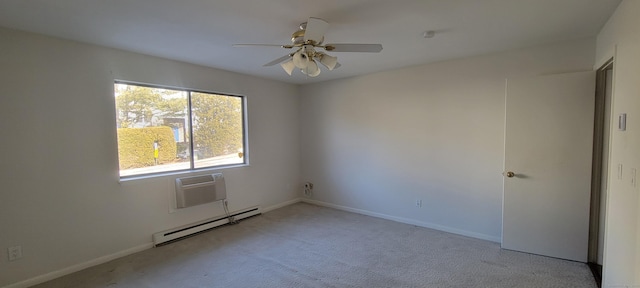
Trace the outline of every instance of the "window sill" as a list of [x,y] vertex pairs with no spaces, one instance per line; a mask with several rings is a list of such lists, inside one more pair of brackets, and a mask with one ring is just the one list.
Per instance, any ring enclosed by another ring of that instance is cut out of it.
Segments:
[[247,163],[242,163],[240,164],[236,164],[224,166],[209,167],[205,168],[189,170],[173,171],[164,172],[151,174],[138,175],[134,175],[130,176],[120,177],[118,183],[123,184],[132,183],[144,181],[155,180],[161,178],[172,177],[174,178],[186,176],[192,176],[205,174],[217,172],[221,172],[223,170],[233,169],[247,167],[251,166]]

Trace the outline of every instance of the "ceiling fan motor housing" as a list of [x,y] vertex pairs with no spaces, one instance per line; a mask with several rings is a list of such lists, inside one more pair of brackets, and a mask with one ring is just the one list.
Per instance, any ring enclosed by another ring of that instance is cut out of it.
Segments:
[[300,24],[300,29],[292,33],[291,40],[294,46],[309,45],[314,45],[312,46],[321,45],[324,40],[324,36],[317,42],[313,40],[308,40],[305,42],[304,38],[306,30],[307,24],[307,22],[304,22]]
[[302,45],[304,42],[304,38],[305,30],[298,30],[293,33],[292,36],[291,40],[294,45]]

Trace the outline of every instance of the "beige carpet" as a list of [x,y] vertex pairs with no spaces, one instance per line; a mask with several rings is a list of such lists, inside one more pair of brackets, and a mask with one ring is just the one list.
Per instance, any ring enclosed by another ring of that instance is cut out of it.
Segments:
[[236,225],[222,227],[178,242],[125,257],[42,284],[35,287],[564,287],[597,287],[586,264],[499,249],[499,244],[351,213],[300,203],[247,219]]

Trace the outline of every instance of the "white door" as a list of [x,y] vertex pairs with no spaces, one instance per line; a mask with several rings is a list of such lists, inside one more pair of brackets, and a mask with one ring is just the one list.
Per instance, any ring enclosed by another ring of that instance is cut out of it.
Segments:
[[595,72],[580,72],[536,77],[523,79],[511,79],[507,80],[504,190],[503,201],[503,231],[502,248],[583,262],[587,262],[593,130],[593,122],[595,91]]

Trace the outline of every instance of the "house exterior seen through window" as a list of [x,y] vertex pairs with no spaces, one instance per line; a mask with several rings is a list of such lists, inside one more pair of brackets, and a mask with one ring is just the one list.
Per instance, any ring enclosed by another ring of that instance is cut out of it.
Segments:
[[164,88],[117,82],[114,87],[116,112],[120,177],[132,176],[242,164],[246,163],[244,148],[246,141],[245,136],[244,97],[170,88]]

